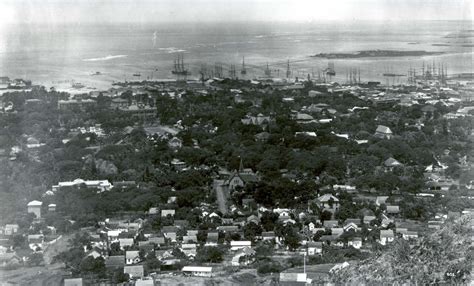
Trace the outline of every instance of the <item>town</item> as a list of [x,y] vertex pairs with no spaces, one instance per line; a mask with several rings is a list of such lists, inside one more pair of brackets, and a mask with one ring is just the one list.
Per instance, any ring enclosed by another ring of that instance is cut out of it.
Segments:
[[[338,83],[326,78],[238,79],[234,73],[232,77],[211,77],[198,80],[155,81],[151,80],[119,82],[108,90],[68,93],[35,85],[25,80],[2,78],[0,146],[0,202],[0,279],[7,285],[37,283],[47,285],[321,285],[341,282],[391,284],[399,281],[456,284],[468,283],[472,268],[471,219],[474,208],[474,81],[470,77],[419,76],[406,83],[363,82],[355,76],[346,83]],[[380,264],[380,256],[389,264]]]

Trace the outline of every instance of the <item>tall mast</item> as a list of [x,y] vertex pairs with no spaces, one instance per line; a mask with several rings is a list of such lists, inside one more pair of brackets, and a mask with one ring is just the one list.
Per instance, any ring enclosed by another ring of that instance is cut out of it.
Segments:
[[245,62],[245,58],[243,57],[242,63],[242,67],[241,74],[244,75],[246,74]]
[[271,73],[271,71],[270,71],[268,62],[267,61],[267,66],[265,71],[265,75],[269,77],[270,77]]
[[423,60],[422,73],[422,79],[425,79],[425,64]]
[[287,66],[286,77],[289,78],[291,74],[290,68],[290,64],[289,59],[287,62]]
[[231,79],[234,79],[236,76],[236,71],[234,63],[233,65],[232,63],[229,71],[229,75]]

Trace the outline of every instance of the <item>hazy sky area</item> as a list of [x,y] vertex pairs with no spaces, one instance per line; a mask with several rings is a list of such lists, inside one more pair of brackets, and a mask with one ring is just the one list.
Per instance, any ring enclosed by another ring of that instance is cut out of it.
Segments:
[[160,22],[214,22],[237,21],[276,21],[301,22],[334,20],[338,21],[365,20],[390,20],[394,21],[407,20],[468,20],[472,21],[473,1],[469,0],[322,0],[154,0],[23,0],[0,0],[0,24],[13,23],[36,23],[49,24],[72,23],[115,23],[120,22],[137,23]]

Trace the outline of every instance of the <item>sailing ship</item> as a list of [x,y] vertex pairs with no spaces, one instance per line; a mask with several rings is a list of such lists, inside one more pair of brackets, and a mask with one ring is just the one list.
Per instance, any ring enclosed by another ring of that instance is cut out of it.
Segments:
[[331,76],[335,76],[336,74],[334,66],[334,63],[333,62],[329,62],[328,65],[329,66],[325,69],[326,75]]
[[179,75],[189,75],[191,74],[186,68],[185,70],[184,62],[184,58],[182,54],[181,57],[178,54],[178,58],[174,60],[174,69],[172,70],[172,74]]

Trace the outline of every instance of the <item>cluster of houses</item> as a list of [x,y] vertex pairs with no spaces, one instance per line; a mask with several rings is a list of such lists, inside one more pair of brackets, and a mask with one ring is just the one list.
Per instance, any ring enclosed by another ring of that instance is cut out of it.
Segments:
[[25,89],[31,87],[31,81],[28,81],[23,79],[17,78],[19,79],[10,79],[9,77],[5,76],[1,76],[0,79],[0,90],[13,89]]
[[[103,257],[107,268],[128,274],[137,285],[153,285],[154,281],[146,267],[147,256],[151,255],[160,261],[161,267],[152,271],[177,271],[187,276],[210,277],[218,275],[223,266],[246,267],[255,262],[257,245],[271,241],[278,251],[300,256],[324,256],[326,246],[345,248],[349,247],[368,252],[372,243],[388,245],[398,237],[408,240],[416,239],[428,230],[437,229],[449,215],[439,215],[427,223],[403,219],[397,197],[361,195],[357,202],[367,201],[375,203],[376,212],[366,208],[343,220],[337,220],[334,215],[342,206],[341,192],[353,192],[355,187],[348,185],[333,185],[334,192],[320,195],[313,202],[322,210],[331,213],[331,218],[324,220],[309,210],[255,207],[255,201],[251,198],[243,198],[242,203],[243,207],[219,205],[220,212],[209,206],[202,206],[200,220],[216,223],[217,227],[203,231],[193,228],[187,220],[175,219],[177,210],[170,207],[154,206],[149,209],[144,219],[109,219],[99,223],[99,228],[88,231],[92,248],[87,250],[86,257]],[[328,88],[328,93],[315,90],[308,91],[308,97],[315,98],[340,94],[347,92],[377,104],[396,103],[402,107],[406,107],[425,102],[421,110],[427,119],[435,112],[437,103],[453,106],[458,95],[453,89],[447,88],[441,92],[454,97],[447,100],[436,100],[432,87],[419,92],[399,90],[388,93],[366,87],[342,86],[335,83],[317,83],[315,88]],[[260,225],[264,212],[276,214],[280,224],[298,227],[299,245],[295,252],[289,252],[283,237],[274,230],[264,231],[253,239],[245,239],[243,229],[250,224]],[[347,110],[348,114],[342,114],[326,103],[314,103],[291,111],[291,118],[302,126],[312,123],[329,124],[339,116],[350,116],[354,113],[369,108],[355,106]],[[129,89],[119,89],[101,94],[111,98],[108,108],[126,113],[143,119],[157,117],[153,102],[142,102],[120,96]],[[218,180],[214,181],[215,192],[224,192],[224,197],[229,197],[231,193],[261,179],[259,174],[241,164],[240,168],[231,172],[221,170]],[[312,265],[305,269],[290,269],[280,273],[280,284],[285,285],[326,279],[331,272],[346,267],[348,263]],[[45,194],[53,195],[64,188],[91,188],[100,193],[134,186],[136,182],[110,182],[106,180],[77,180],[60,182]],[[437,165],[428,166],[423,174],[430,191],[446,191],[460,183],[446,175],[447,166],[440,159]],[[163,126],[145,127],[146,134],[151,138],[156,135],[167,138],[168,147],[176,153],[184,144],[178,134],[179,130],[184,130],[179,120],[173,128]],[[267,141],[270,137],[266,127],[275,122],[275,114],[255,113],[246,114],[241,120],[241,124],[261,126],[264,131],[255,135],[256,141]],[[98,105],[98,94],[85,98],[78,97],[58,101],[58,109],[64,111],[83,110]],[[225,259],[221,264],[199,263],[196,259],[199,249],[206,246],[226,249]],[[35,200],[27,203],[27,212],[35,216],[34,223],[40,221],[45,212],[57,212],[55,203],[44,206],[43,202]],[[47,240],[43,232],[26,235],[30,250],[40,252],[55,240]],[[25,260],[8,248],[0,246],[0,266],[20,264]],[[291,92],[304,88],[301,84],[275,82],[270,85],[289,91],[288,95],[282,98],[283,102],[290,104],[296,100]],[[396,136],[389,126],[378,125],[373,134],[377,138],[391,140]],[[390,157],[379,167],[386,173],[405,166],[396,158]],[[472,116],[474,107],[467,106],[444,116],[449,119]],[[1,237],[8,238],[21,232],[17,223],[0,227]],[[92,133],[104,137],[104,130],[98,125],[70,130],[74,133]],[[261,106],[261,100],[246,98],[241,90],[230,90],[236,102],[252,101],[254,106]],[[177,88],[160,87],[160,94],[179,99],[185,92]],[[204,91],[202,85],[189,85],[195,92],[204,95],[209,91],[218,89],[211,80],[206,82]],[[157,230],[145,228],[147,220],[159,217],[168,222]],[[186,163],[174,157],[169,163],[178,173],[189,169]],[[26,147],[33,149],[45,145],[32,136],[26,139]],[[348,134],[332,132],[334,136],[348,140],[354,140],[359,144],[365,144],[369,140],[357,140]],[[82,285],[82,278],[71,278],[64,281],[64,285]],[[361,232],[366,229],[370,231],[375,230],[375,239],[370,242]],[[316,131],[295,132],[295,136],[318,137]],[[146,88],[136,88],[131,94],[147,93]],[[173,205],[178,197],[169,197],[167,203]],[[124,133],[130,135],[134,128],[126,127]],[[419,129],[424,125],[421,120],[413,126]],[[211,133],[217,130],[212,126],[208,126]],[[253,86],[259,85],[259,81],[251,81]],[[292,176],[282,171],[282,176]],[[6,82],[0,78],[0,86]],[[199,148],[197,141],[192,146]]]
[[[254,262],[256,253],[255,248],[258,244],[273,241],[276,250],[287,251],[283,241],[274,231],[264,231],[253,240],[222,240],[224,234],[238,234],[243,237],[242,228],[249,223],[259,224],[261,215],[265,212],[272,212],[278,215],[278,220],[284,224],[293,224],[311,216],[308,212],[295,213],[295,210],[277,208],[273,209],[259,208],[256,214],[252,214],[242,220],[220,216],[215,212],[202,211],[202,216],[211,221],[219,220],[220,224],[213,230],[208,230],[202,239],[198,239],[201,232],[197,229],[190,229],[188,221],[173,219],[176,210],[153,207],[147,212],[149,217],[158,216],[172,220],[172,225],[162,226],[159,231],[153,231],[142,228],[147,220],[108,219],[100,223],[100,227],[89,232],[92,248],[85,254],[94,258],[104,257],[107,269],[119,269],[139,284],[155,280],[145,271],[145,259],[151,254],[161,262],[161,268],[153,270],[154,272],[179,271],[182,275],[200,277],[217,277],[224,266],[246,267]],[[398,205],[389,205],[389,196],[376,196],[375,203],[383,212],[379,217],[375,216],[370,210],[364,209],[361,217],[349,218],[343,221],[336,220],[312,221],[303,224],[300,230],[301,246],[292,254],[304,257],[325,255],[324,247],[330,245],[334,247],[351,247],[369,252],[371,242],[364,240],[360,234],[363,227],[370,229],[379,229],[380,234],[375,243],[386,245],[398,237],[408,240],[417,239],[421,233],[426,233],[426,226],[417,221],[400,219]],[[347,266],[347,262],[334,264],[310,265],[304,272],[299,269],[288,269],[280,274],[280,282],[301,281],[327,279],[331,272]],[[199,248],[204,246],[225,247],[230,255],[226,255],[226,260],[218,265],[194,262]],[[340,201],[337,196],[326,194],[315,199],[318,206],[333,213],[340,209]],[[41,202],[32,201],[27,211],[40,215]],[[18,232],[18,225],[7,225],[2,229],[6,236]],[[437,220],[429,222],[429,228],[437,229],[448,216],[441,216]],[[120,254],[111,254],[111,248],[120,249]],[[342,239],[343,235],[348,233],[352,234],[347,240]],[[172,202],[177,197],[170,197],[168,201]],[[451,213],[450,216],[461,214]],[[176,254],[177,249],[180,254]]]

